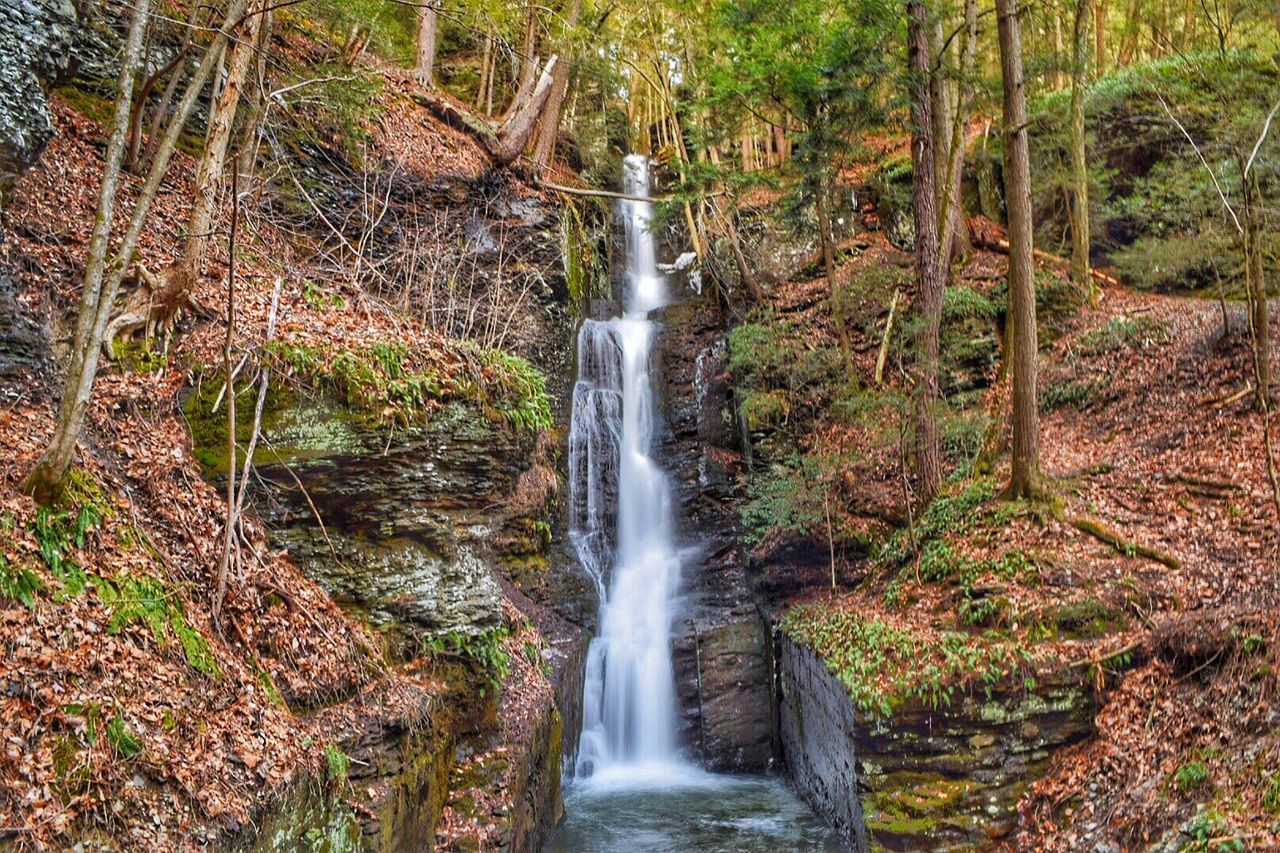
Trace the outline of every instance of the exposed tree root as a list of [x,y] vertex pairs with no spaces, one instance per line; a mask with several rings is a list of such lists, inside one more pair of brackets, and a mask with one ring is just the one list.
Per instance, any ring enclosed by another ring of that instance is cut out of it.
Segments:
[[1163,551],[1125,539],[1120,533],[1093,519],[1077,517],[1068,520],[1070,524],[1077,529],[1092,536],[1122,554],[1128,556],[1138,556],[1161,563],[1174,570],[1182,569],[1182,563],[1175,557]]

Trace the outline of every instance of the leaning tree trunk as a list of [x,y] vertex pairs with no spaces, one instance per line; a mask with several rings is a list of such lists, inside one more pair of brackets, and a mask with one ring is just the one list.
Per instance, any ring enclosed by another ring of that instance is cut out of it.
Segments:
[[438,13],[437,4],[441,0],[430,0],[420,7],[418,27],[414,76],[418,83],[427,88],[434,86],[434,71],[438,26]]
[[[50,445],[26,481],[27,491],[48,500],[61,490],[83,423],[114,303],[124,278],[133,267],[128,264],[135,252],[152,203],[166,174],[180,134],[211,74],[221,58],[232,28],[241,21],[248,0],[231,0],[225,19],[188,86],[158,145],[144,184],[135,204],[130,222],[112,264],[105,263],[105,235],[101,249],[104,261],[88,264],[81,302],[81,316],[70,356],[68,372],[56,430]],[[114,156],[123,157],[128,119],[128,98],[117,110],[118,123],[113,123],[113,141],[116,136],[114,127],[121,127],[118,152],[113,156],[110,141],[103,186],[118,177],[119,165]],[[108,235],[111,223],[108,216],[100,225]],[[135,10],[148,6],[147,0],[138,0]],[[130,67],[129,53],[126,46],[126,68]],[[99,220],[105,206],[100,202]]]
[[1084,97],[1087,79],[1089,48],[1089,26],[1092,15],[1092,0],[1077,0],[1075,18],[1070,115],[1071,191],[1070,219],[1072,240],[1072,277],[1078,286],[1088,287],[1092,298],[1094,291],[1090,268],[1090,228],[1087,159],[1085,132]]
[[490,153],[498,165],[506,165],[515,161],[525,149],[548,105],[548,100],[554,91],[555,72],[558,66],[557,57],[552,56],[543,70],[533,93],[527,102],[504,122],[489,147]]
[[108,324],[104,337],[104,346],[108,357],[116,339],[153,324],[167,326],[188,303],[191,292],[201,273],[212,236],[214,215],[223,178],[229,146],[243,90],[258,49],[258,39],[265,14],[254,3],[229,49],[222,86],[212,107],[203,150],[197,170],[195,194],[187,223],[187,235],[182,257],[158,275],[144,278],[142,283]]
[[933,120],[929,78],[931,70],[927,33],[928,15],[923,2],[911,0],[907,4],[908,30],[908,63],[911,76],[912,151],[914,220],[916,229],[917,291],[916,303],[920,318],[917,329],[915,352],[915,457],[920,499],[927,503],[936,493],[941,481],[939,434],[935,408],[939,395],[939,338],[944,285],[944,272],[938,244],[937,194],[933,144]]
[[[566,60],[556,70],[554,82],[547,107],[539,124],[533,152],[533,160],[538,171],[545,171],[554,157],[563,107],[569,84],[570,63]],[[562,40],[562,47],[565,57],[572,56],[572,47],[573,31],[579,20],[582,8],[582,0],[573,0],[565,24]]]
[[1033,267],[1033,245],[1026,104],[1017,0],[996,0],[1003,85],[1004,165],[1009,243],[1009,316],[1012,363],[1012,474],[1008,492],[1011,499],[1034,497],[1039,481],[1037,387],[1037,333]]
[[[149,0],[137,0],[124,51],[123,62],[117,85],[117,97],[106,154],[96,216],[90,243],[78,317],[54,439],[24,483],[24,489],[42,503],[49,503],[59,492],[69,468],[90,396],[98,348],[94,335],[101,301],[108,247],[120,174],[126,149],[134,84],[141,62],[141,47],[149,13]],[[89,369],[89,379],[84,381],[87,359],[95,362]]]

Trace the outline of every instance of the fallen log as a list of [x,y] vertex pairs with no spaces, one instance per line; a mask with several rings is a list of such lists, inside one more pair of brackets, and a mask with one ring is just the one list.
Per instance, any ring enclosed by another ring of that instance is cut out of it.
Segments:
[[[974,217],[968,222],[971,242],[979,248],[1005,255],[1009,255],[1010,245],[1004,234],[1003,228],[997,223],[984,217]],[[1033,247],[1033,258],[1063,268],[1069,268],[1070,263],[1069,259]],[[1100,284],[1115,287],[1120,285],[1119,280],[1091,267],[1091,277]]]

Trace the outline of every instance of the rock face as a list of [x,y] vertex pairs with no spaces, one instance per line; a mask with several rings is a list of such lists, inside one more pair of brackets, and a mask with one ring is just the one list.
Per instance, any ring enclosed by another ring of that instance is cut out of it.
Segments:
[[1091,735],[1094,708],[1087,688],[1076,682],[1054,679],[1027,691],[1006,690],[962,697],[948,707],[935,710],[914,704],[896,708],[888,720],[860,719],[846,690],[812,651],[784,637],[779,641],[780,737],[784,762],[798,791],[819,814],[850,836],[859,850],[870,841],[888,850],[949,849],[953,847],[989,843],[1012,829],[1018,800],[1027,787],[1046,771],[1053,751]]
[[15,296],[12,279],[0,269],[0,380],[21,379],[29,381],[31,374],[44,362],[40,355],[46,344],[41,328],[29,316]]
[[0,194],[4,193],[16,178],[33,165],[55,132],[47,103],[45,89],[67,71],[77,25],[76,11],[70,0],[7,0],[0,8]]
[[796,790],[822,818],[848,837],[859,852],[868,848],[865,826],[857,788],[858,775],[855,748],[857,728],[854,706],[844,687],[810,649],[782,636],[779,646],[779,736],[783,762]]
[[673,652],[684,741],[709,769],[727,771],[763,771],[772,765],[774,752],[771,662],[766,624],[759,613],[745,574],[734,488],[741,463],[733,425],[720,311],[708,300],[691,297],[664,310],[658,348],[665,419],[670,429],[660,456],[672,475],[680,504],[683,542],[689,549],[682,584],[685,594],[676,624]]
[[[422,428],[396,433],[371,426],[321,398],[288,408],[265,429],[265,444],[275,450],[273,459],[264,459],[259,471],[272,492],[258,510],[272,528],[275,540],[286,546],[295,560],[339,602],[382,629],[402,628],[410,636],[450,633],[477,634],[500,625],[502,596],[492,544],[503,522],[502,515],[485,509],[511,493],[529,455],[524,440],[456,405]],[[307,492],[297,488],[295,474]]]

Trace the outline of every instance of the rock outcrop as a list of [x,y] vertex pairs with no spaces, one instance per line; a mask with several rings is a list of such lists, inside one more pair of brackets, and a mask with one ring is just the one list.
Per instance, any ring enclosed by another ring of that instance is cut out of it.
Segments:
[[46,89],[67,72],[77,27],[76,11],[70,0],[8,0],[0,9],[0,195],[4,194],[16,179],[34,164],[55,132],[46,98]]

